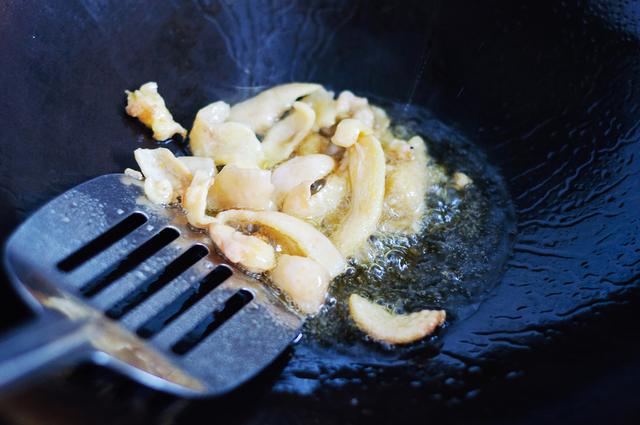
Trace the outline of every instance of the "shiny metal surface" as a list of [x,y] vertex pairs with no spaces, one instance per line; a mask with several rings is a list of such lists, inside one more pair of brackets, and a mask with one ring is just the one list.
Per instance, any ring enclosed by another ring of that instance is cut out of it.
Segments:
[[[64,193],[44,206],[19,227],[7,242],[4,260],[12,282],[37,313],[38,319],[0,341],[0,390],[6,390],[28,382],[57,366],[89,361],[114,369],[147,386],[180,396],[199,397],[218,395],[230,390],[249,379],[270,363],[298,336],[302,320],[259,282],[235,273],[187,308],[146,341],[134,333],[140,326],[177,299],[222,263],[206,235],[193,231],[176,211],[146,202],[140,182],[118,173],[96,178]],[[209,253],[141,302],[116,320],[108,319],[103,313],[135,291],[180,255],[196,244],[205,245]],[[81,288],[106,271],[111,270],[143,243],[168,227],[178,230],[179,236],[93,296],[82,295]],[[72,271],[64,272],[57,266],[59,262],[136,211],[147,217],[145,223]],[[171,351],[172,346],[204,319],[218,311],[231,296],[241,289],[249,291],[253,299],[189,351],[181,355]]]

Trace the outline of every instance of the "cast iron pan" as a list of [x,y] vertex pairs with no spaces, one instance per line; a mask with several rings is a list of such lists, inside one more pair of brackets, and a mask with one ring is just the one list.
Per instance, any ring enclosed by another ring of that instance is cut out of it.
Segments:
[[[157,81],[177,121],[189,124],[198,108],[215,99],[241,99],[249,89],[293,80],[312,81],[422,106],[481,147],[506,180],[517,212],[518,228],[511,259],[500,283],[472,316],[446,330],[435,353],[392,367],[345,364],[317,356],[303,341],[254,383],[223,400],[190,403],[147,391],[107,372],[86,366],[2,402],[4,415],[10,422],[49,423],[194,422],[197,417],[220,423],[421,422],[426,420],[525,423],[562,417],[563,423],[584,423],[605,419],[613,424],[638,419],[638,329],[633,311],[637,305],[640,264],[639,130],[640,80],[639,5],[632,1],[336,1],[310,2],[242,0],[194,1],[138,1],[54,0],[46,2],[11,1],[0,3],[0,216],[4,238],[26,215],[48,199],[89,178],[133,166],[132,149],[152,145],[147,132],[123,114],[124,91],[151,79]],[[1,318],[8,327],[27,315],[3,283]]]

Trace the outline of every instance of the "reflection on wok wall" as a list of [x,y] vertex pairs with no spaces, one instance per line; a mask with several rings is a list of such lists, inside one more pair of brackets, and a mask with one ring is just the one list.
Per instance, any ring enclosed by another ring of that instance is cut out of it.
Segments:
[[85,179],[133,166],[130,154],[133,147],[153,145],[140,126],[123,116],[124,90],[155,79],[177,121],[189,126],[199,106],[221,98],[232,102],[278,82],[301,80],[426,107],[439,119],[481,146],[505,178],[517,212],[518,228],[513,254],[503,280],[472,317],[449,328],[436,351],[393,367],[380,367],[365,360],[355,365],[319,355],[303,343],[298,345],[270,393],[270,400],[304,400],[310,410],[331,399],[335,410],[377,411],[386,409],[375,400],[413,400],[414,409],[428,398],[436,405],[461,403],[482,393],[487,382],[511,377],[513,363],[524,361],[533,350],[558,345],[581,324],[609,314],[637,296],[639,263],[638,131],[640,71],[638,5],[620,1],[513,2],[505,1],[328,1],[318,5],[305,2],[224,0],[183,2],[61,1],[23,2],[0,5],[0,37],[2,142],[0,146],[0,191],[2,236],[41,203]]

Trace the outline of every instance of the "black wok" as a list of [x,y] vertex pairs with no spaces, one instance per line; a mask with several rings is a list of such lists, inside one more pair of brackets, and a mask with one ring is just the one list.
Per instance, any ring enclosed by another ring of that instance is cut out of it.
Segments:
[[[514,423],[611,421],[635,423],[640,415],[637,386],[640,376],[637,315],[640,262],[639,130],[640,116],[640,5],[633,1],[339,1],[309,2],[228,0],[206,1],[137,1],[53,0],[48,2],[10,1],[0,4],[0,217],[2,237],[44,201],[89,178],[133,166],[132,149],[152,144],[147,132],[123,114],[124,90],[155,79],[178,122],[189,124],[198,108],[216,99],[238,100],[254,88],[293,80],[312,81],[426,107],[438,118],[478,145],[505,178],[517,213],[518,227],[512,255],[500,282],[472,316],[449,327],[438,340],[436,349],[388,368],[365,361],[354,364],[320,356],[302,341],[255,382],[224,399],[194,403],[169,398],[138,387],[111,373],[86,366],[2,401],[2,412],[10,422],[97,423],[195,422],[197,418],[223,423],[421,422],[432,420]],[[0,318],[8,328],[28,315],[3,282]]]

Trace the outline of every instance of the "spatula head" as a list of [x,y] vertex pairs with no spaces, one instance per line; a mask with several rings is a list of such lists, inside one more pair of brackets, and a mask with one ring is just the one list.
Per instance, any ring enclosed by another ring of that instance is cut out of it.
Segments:
[[302,320],[263,284],[230,269],[216,253],[207,235],[189,228],[185,218],[178,210],[152,204],[145,198],[141,182],[120,173],[96,178],[64,193],[44,206],[19,227],[7,243],[5,254],[6,267],[16,287],[40,315],[64,315],[68,320],[85,323],[91,351],[89,359],[119,370],[145,385],[186,396],[205,396],[221,394],[248,380],[275,359],[299,333]]

